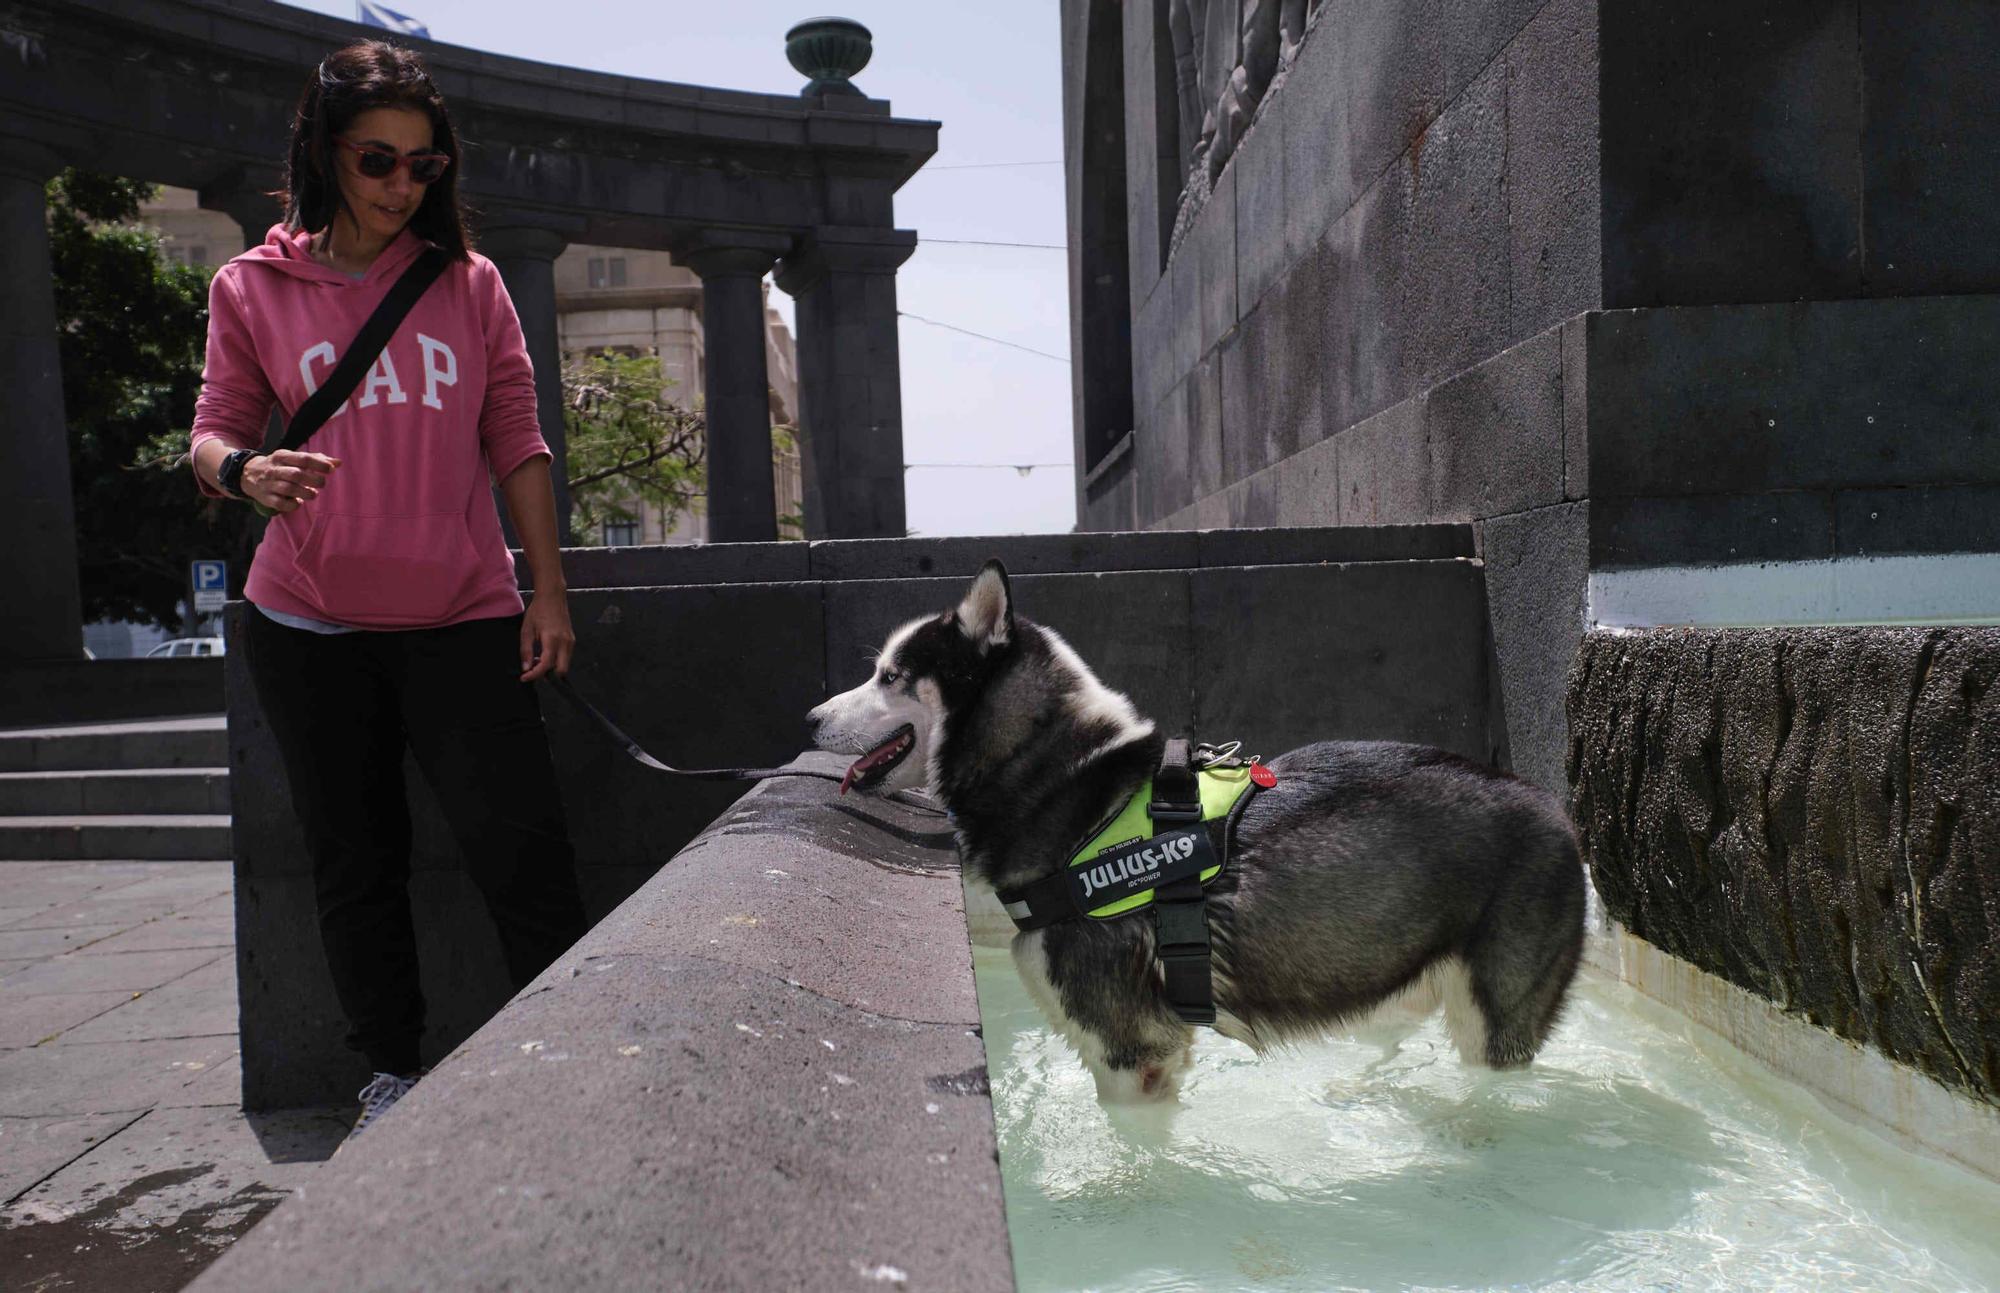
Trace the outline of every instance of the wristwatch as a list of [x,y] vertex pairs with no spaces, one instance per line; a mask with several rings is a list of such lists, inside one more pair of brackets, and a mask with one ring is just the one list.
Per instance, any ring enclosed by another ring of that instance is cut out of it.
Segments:
[[260,451],[246,448],[233,451],[224,458],[216,473],[216,485],[225,493],[232,497],[241,499],[246,497],[241,488],[241,479],[245,466],[250,459],[259,455]]

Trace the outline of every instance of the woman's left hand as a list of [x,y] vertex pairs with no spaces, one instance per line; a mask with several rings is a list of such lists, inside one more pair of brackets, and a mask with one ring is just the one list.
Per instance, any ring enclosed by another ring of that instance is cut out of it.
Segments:
[[575,642],[565,592],[552,591],[547,593],[537,592],[527,606],[520,631],[521,682],[531,682],[549,672],[565,677],[571,663]]

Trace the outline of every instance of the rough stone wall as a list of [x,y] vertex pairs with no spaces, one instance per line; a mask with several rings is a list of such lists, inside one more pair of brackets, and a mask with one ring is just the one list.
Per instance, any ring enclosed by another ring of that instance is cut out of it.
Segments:
[[2000,628],[1837,627],[1775,630],[1667,630],[1586,636],[1571,675],[1568,696],[1572,805],[1598,892],[1612,915],[1639,937],[1962,1090],[2000,1102],[2000,688]]

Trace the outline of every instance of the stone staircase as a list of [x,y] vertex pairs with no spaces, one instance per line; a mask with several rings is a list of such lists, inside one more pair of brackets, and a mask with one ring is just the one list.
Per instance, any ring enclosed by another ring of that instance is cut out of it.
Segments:
[[0,863],[13,860],[220,860],[232,857],[226,722],[218,715],[0,731]]

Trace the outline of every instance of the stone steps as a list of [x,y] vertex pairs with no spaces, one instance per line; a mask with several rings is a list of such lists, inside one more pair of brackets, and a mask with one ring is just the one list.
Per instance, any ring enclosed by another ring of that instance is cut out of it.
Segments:
[[122,814],[95,816],[0,816],[0,860],[214,860],[231,855],[231,818],[225,814]]
[[222,715],[0,731],[0,772],[223,767],[228,763],[226,720]]
[[224,767],[99,770],[76,770],[0,773],[0,816],[47,814],[73,815],[142,814],[228,814],[230,806],[228,769]]
[[233,854],[225,718],[210,716],[0,731],[0,860],[176,860],[227,859]]

